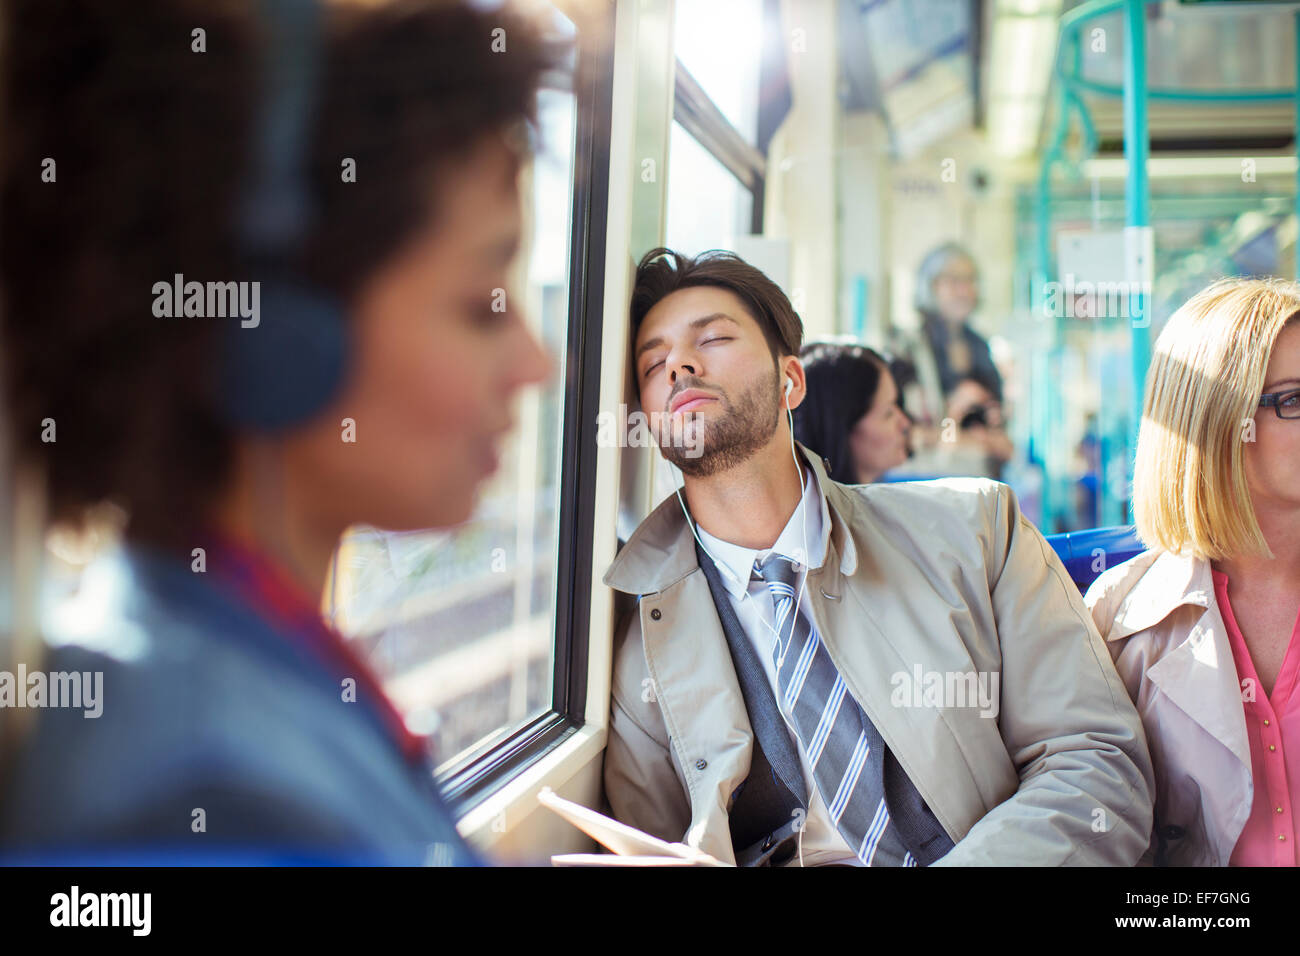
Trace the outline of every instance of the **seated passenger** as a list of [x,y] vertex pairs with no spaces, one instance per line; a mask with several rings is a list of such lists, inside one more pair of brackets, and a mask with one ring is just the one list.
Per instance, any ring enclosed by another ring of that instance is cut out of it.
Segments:
[[872,349],[862,346],[818,343],[804,348],[802,357],[807,383],[807,396],[794,413],[795,438],[807,448],[822,455],[829,464],[828,477],[847,484],[870,483],[906,460],[909,421],[899,402],[899,393],[886,360]]
[[604,577],[609,586],[639,597],[638,610],[616,638],[611,728],[604,769],[607,796],[616,817],[664,839],[685,841],[725,861],[868,864],[1134,864],[1145,848],[1151,817],[1149,760],[1137,713],[1127,700],[1074,585],[1042,537],[1021,515],[1007,486],[979,479],[847,487],[827,477],[819,456],[795,445],[786,413],[805,400],[808,382],[799,355],[803,327],[783,292],[763,274],[729,253],[689,258],[658,248],[641,259],[631,303],[633,354],[641,407],[650,410],[661,450],[685,475],[684,497],[668,497],[635,531]]
[[[550,364],[517,312],[493,308],[521,239],[518,127],[527,121],[547,58],[534,30],[511,13],[446,2],[320,6],[319,42],[303,18],[262,55],[258,4],[139,0],[127,10],[115,3],[46,4],[37,0],[5,7],[6,170],[0,236],[9,427],[23,461],[39,467],[52,520],[78,523],[101,501],[125,509],[124,547],[88,568],[76,602],[45,622],[48,652],[26,670],[103,677],[99,711],[40,709],[1,781],[0,856],[51,861],[322,861],[417,864],[474,862],[433,784],[433,760],[354,652],[319,616],[323,586],[339,535],[354,522],[401,530],[454,525],[469,517],[519,387],[542,379]],[[202,282],[233,280],[241,312],[206,310]],[[280,86],[262,81],[261,55],[303,71]],[[493,54],[488,38],[505,24],[511,55]],[[203,24],[207,53],[190,53],[194,24]],[[39,181],[45,156],[57,160],[57,180]],[[280,124],[307,117],[298,142]],[[65,79],[70,58],[79,63],[75,86]]]
[[1278,280],[1227,280],[1204,289],[1174,313],[1157,340],[1147,382],[1134,471],[1134,509],[1138,534],[1149,550],[1101,574],[1084,598],[1144,722],[1156,775],[1154,826],[1146,859],[1159,865],[1295,865],[1300,809],[1300,540],[1300,491],[1295,480],[1300,441],[1300,285]]

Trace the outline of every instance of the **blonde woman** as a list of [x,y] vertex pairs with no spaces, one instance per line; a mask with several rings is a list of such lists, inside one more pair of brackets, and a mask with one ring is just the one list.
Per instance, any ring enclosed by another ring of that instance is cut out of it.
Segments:
[[1148,379],[1135,466],[1134,503],[1138,534],[1150,550],[1102,574],[1084,598],[1145,724],[1156,776],[1155,823],[1146,862],[1174,865],[1295,865],[1300,789],[1300,498],[1300,284],[1275,280],[1226,280],[1197,294],[1173,315],[1157,341]]

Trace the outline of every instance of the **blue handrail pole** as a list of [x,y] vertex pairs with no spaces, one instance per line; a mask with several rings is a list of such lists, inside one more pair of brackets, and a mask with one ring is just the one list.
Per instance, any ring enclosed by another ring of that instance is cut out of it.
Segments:
[[[1177,102],[1251,103],[1292,101],[1296,105],[1297,153],[1300,158],[1300,10],[1295,17],[1297,80],[1296,89],[1232,90],[1149,88],[1146,74],[1145,7],[1163,0],[1085,0],[1061,16],[1054,69],[1058,92],[1058,117],[1053,137],[1041,160],[1037,213],[1038,239],[1036,285],[1046,281],[1050,222],[1050,173],[1054,164],[1069,165],[1071,161],[1063,152],[1071,112],[1077,113],[1084,127],[1085,153],[1095,148],[1095,135],[1080,93],[1123,98],[1125,155],[1127,163],[1125,239],[1129,296],[1131,392],[1128,398],[1127,429],[1121,440],[1124,444],[1126,489],[1112,489],[1107,477],[1100,491],[1103,525],[1124,521],[1123,500],[1129,499],[1146,376],[1151,354],[1150,330],[1154,268],[1154,240],[1150,220],[1148,104],[1149,99]],[[1124,19],[1125,57],[1122,87],[1083,78],[1079,70],[1078,44],[1084,23],[1121,10]],[[1300,169],[1297,170],[1295,213],[1300,222]],[[1296,275],[1300,279],[1300,238],[1296,245]],[[1047,511],[1049,480],[1044,483],[1044,515]],[[1041,302],[1041,292],[1034,304],[1036,312]],[[1036,420],[1035,438],[1042,434]],[[1132,522],[1131,503],[1127,520]]]
[[[1055,497],[1052,482],[1056,478],[1051,465],[1053,432],[1049,410],[1052,382],[1049,363],[1041,350],[1034,350],[1031,366],[1031,402],[1035,451],[1043,467],[1043,479],[1040,500],[1041,527],[1054,530],[1053,512]],[[1042,166],[1036,206],[1037,225],[1035,267],[1032,292],[1033,304],[1037,321],[1056,322],[1055,318],[1045,313],[1045,285],[1050,279],[1050,258],[1049,243],[1050,213],[1049,200],[1051,160],[1045,159]]]
[[[1123,105],[1124,149],[1127,167],[1125,244],[1129,287],[1132,387],[1129,399],[1128,441],[1126,450],[1126,487],[1120,500],[1129,500],[1127,520],[1132,521],[1131,493],[1134,456],[1141,417],[1145,378],[1150,359],[1150,339],[1149,334],[1154,244],[1150,222],[1150,190],[1148,177],[1149,137],[1147,98],[1145,0],[1126,0],[1124,11],[1125,34],[1124,91]],[[1111,523],[1116,515],[1105,515],[1102,523]]]
[[854,277],[852,288],[852,335],[858,343],[865,343],[868,306],[868,278],[860,274]]

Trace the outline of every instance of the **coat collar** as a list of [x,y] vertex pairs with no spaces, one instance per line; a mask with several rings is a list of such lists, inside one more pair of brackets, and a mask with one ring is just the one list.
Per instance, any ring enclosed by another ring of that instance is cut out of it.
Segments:
[[[1113,624],[1105,636],[1107,641],[1115,641],[1156,625],[1179,607],[1189,604],[1208,609],[1213,599],[1214,591],[1210,565],[1207,559],[1186,554],[1160,552],[1143,570],[1116,611]],[[1135,572],[1143,566],[1135,565]]]
[[[1182,640],[1147,668],[1146,675],[1168,698],[1238,758],[1249,779],[1250,751],[1241,699],[1241,690],[1230,643],[1215,596],[1210,560],[1181,553],[1160,552],[1136,581],[1116,611],[1114,623],[1105,639],[1113,642],[1157,625],[1184,604],[1200,607],[1204,611]],[[1231,845],[1220,849],[1223,861],[1231,851]]]
[[804,469],[804,488],[800,503],[770,549],[753,549],[727,542],[712,535],[702,528],[697,529],[701,543],[709,556],[728,567],[733,574],[721,578],[723,588],[737,600],[743,599],[751,585],[756,564],[771,554],[785,555],[798,566],[809,563],[814,567],[820,567],[824,561],[829,541],[830,525],[827,505],[809,471]]
[[[639,526],[615,558],[603,579],[606,585],[629,594],[640,595],[663,591],[698,568],[693,537],[676,495],[667,497]],[[840,572],[851,576],[857,564],[856,550],[845,519],[855,506],[851,495],[844,487],[828,478],[823,462],[801,444],[796,443],[799,451],[809,466],[824,501],[824,515],[830,518],[830,537],[840,558]]]

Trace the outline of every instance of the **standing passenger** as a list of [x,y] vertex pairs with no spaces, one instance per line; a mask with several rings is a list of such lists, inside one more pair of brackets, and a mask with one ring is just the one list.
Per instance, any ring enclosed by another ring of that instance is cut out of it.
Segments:
[[932,433],[943,417],[948,398],[962,379],[973,376],[988,383],[996,401],[1003,399],[1001,375],[992,359],[987,341],[970,326],[970,319],[979,302],[979,274],[973,258],[962,246],[950,242],[937,247],[925,256],[918,268],[915,302],[922,323],[917,333],[899,337],[891,349],[916,368],[917,382],[904,396],[904,407],[922,427],[918,432],[923,448],[937,441]]
[[1300,286],[1290,281],[1226,280],[1199,292],[1172,316],[1159,337],[1148,376],[1134,472],[1134,507],[1138,533],[1149,550],[1100,575],[1084,598],[1146,726],[1156,778],[1155,823],[1146,860],[1168,865],[1296,865],[1300,795],[1300,490],[1295,477],[1300,454]]
[[[318,607],[331,556],[344,529],[359,522],[397,530],[449,526],[466,520],[510,422],[511,397],[546,374],[548,361],[516,310],[494,310],[521,239],[518,129],[530,116],[545,57],[535,31],[513,14],[466,3],[331,4],[194,0],[12,0],[4,23],[5,157],[0,265],[10,428],[22,461],[40,467],[51,519],[78,522],[103,501],[125,509],[124,549],[86,572],[78,614],[47,621],[45,671],[102,674],[102,713],[42,710],[5,775],[0,847],[12,856],[70,860],[333,860],[374,863],[472,862],[433,783],[431,758],[344,640],[322,622]],[[190,281],[238,287],[241,313],[208,311]],[[509,34],[508,56],[491,49],[498,28]],[[172,301],[172,281],[186,290],[183,310]],[[41,440],[50,421],[58,441]]]

